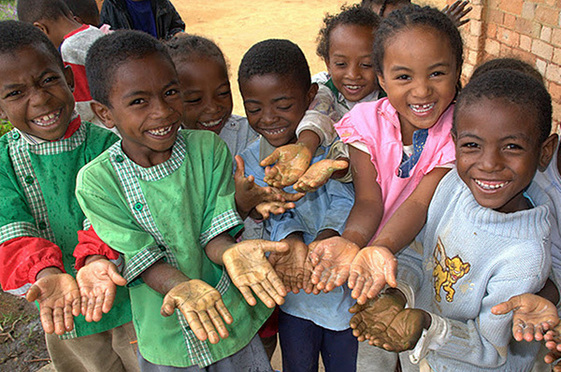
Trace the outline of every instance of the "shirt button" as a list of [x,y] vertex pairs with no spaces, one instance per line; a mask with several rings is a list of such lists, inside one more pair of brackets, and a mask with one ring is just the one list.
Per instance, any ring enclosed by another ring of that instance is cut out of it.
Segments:
[[116,155],[115,157],[115,161],[119,163],[121,163],[125,160],[124,159],[122,155]]
[[30,185],[34,183],[34,177],[30,176],[26,176],[25,178],[25,182]]
[[47,228],[47,224],[45,222],[41,221],[42,222],[39,222],[38,226],[40,230],[45,230]]
[[15,140],[18,140],[20,137],[20,133],[16,131],[15,130],[12,134],[12,138]]
[[134,206],[134,208],[135,210],[140,212],[140,210],[141,212],[143,208],[143,204],[139,202],[137,202]]

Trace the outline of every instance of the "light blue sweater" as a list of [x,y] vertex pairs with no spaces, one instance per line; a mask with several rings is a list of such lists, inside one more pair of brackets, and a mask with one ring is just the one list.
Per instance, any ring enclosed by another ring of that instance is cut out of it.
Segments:
[[[550,200],[534,182],[529,186],[528,193],[535,203],[535,208],[508,214],[481,207],[454,169],[439,184],[429,208],[426,224],[414,243],[399,256],[399,280],[410,285],[415,297],[414,307],[422,309],[430,313],[433,319],[431,328],[440,326],[439,337],[417,343],[417,349],[428,349],[427,360],[433,371],[478,371],[482,370],[527,371],[531,369],[537,350],[537,344],[511,342],[512,314],[497,316],[491,313],[490,308],[516,295],[529,292],[534,293],[540,290],[548,276],[551,265],[550,248]],[[412,370],[419,367],[409,364],[405,371]]]

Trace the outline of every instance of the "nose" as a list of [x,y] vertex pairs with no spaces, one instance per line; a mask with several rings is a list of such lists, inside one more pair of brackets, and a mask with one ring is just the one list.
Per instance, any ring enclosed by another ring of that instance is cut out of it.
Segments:
[[413,96],[419,98],[424,98],[430,96],[431,92],[432,92],[432,88],[429,81],[426,79],[422,79],[418,78],[414,83],[414,86],[412,92]]
[[36,106],[40,106],[46,103],[49,99],[49,95],[43,88],[32,89],[30,100],[31,105]]
[[175,111],[163,97],[161,98],[155,99],[152,108],[152,116],[158,118],[162,117],[163,118],[168,116],[174,112],[176,112]]
[[220,106],[218,102],[214,99],[211,98],[211,99],[206,100],[206,103],[204,108],[204,112],[208,114],[212,114],[216,113],[220,111]]
[[479,169],[485,172],[490,173],[496,172],[502,170],[504,167],[503,157],[501,156],[500,149],[487,147],[483,151],[479,160]]
[[359,66],[355,64],[350,64],[346,70],[346,77],[352,80],[354,80],[360,78],[361,74],[361,71]]
[[268,125],[273,124],[276,120],[276,116],[273,110],[268,108],[264,108],[263,111],[263,113],[261,117],[261,122],[264,124]]

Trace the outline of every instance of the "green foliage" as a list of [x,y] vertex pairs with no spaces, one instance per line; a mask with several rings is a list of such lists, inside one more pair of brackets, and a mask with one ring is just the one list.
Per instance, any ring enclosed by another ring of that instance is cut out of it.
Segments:
[[17,20],[16,5],[16,4],[15,0],[0,0],[0,20]]
[[13,128],[10,122],[4,120],[0,120],[0,137],[11,130]]

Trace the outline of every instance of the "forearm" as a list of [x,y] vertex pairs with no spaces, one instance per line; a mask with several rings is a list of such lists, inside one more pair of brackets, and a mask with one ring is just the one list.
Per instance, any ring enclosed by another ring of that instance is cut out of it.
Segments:
[[366,246],[374,235],[382,219],[382,211],[379,205],[375,205],[364,201],[357,200],[352,208],[344,231],[341,236],[362,248]]
[[544,298],[548,300],[552,303],[554,304],[558,304],[559,302],[559,291],[556,285],[548,278],[544,286],[537,294],[539,296]]
[[318,241],[327,239],[335,236],[339,236],[339,234],[337,231],[330,229],[325,229],[320,232],[315,239],[315,241]]
[[59,268],[55,267],[48,267],[39,271],[36,276],[36,280],[40,280],[42,278],[53,275],[57,275],[63,273]]
[[235,244],[235,240],[226,232],[225,232],[218,235],[209,241],[205,248],[205,251],[210,260],[215,263],[222,266],[224,265],[223,256],[224,252],[230,248]]
[[162,260],[161,260],[151,266],[142,273],[141,277],[148,286],[158,292],[164,295],[168,293],[173,288],[179,284],[191,280],[186,275],[171,265]]
[[298,137],[297,144],[300,144],[304,146],[309,150],[312,155],[312,157],[315,153],[320,144],[320,137],[316,133],[311,130],[305,130],[300,133]]

